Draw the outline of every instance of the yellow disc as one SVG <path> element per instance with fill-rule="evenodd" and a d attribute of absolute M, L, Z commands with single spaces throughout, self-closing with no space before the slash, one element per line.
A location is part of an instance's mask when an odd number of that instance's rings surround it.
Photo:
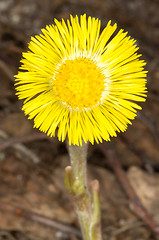
<path fill-rule="evenodd" d="M 105 86 L 104 85 L 105 77 L 102 73 L 101 70 L 92 60 L 84 58 L 80 58 L 72 60 L 66 60 L 57 70 L 54 79 L 53 83 L 53 87 L 55 94 L 60 101 L 74 109 L 76 108 L 80 109 L 87 108 L 91 107 L 100 103 L 102 98 L 102 94 L 104 91 Z"/>

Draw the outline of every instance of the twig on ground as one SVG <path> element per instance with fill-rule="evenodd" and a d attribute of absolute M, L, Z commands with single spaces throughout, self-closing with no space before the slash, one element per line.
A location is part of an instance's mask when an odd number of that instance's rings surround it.
<path fill-rule="evenodd" d="M 0 151 L 4 150 L 9 147 L 15 145 L 13 144 L 22 143 L 26 143 L 38 140 L 49 139 L 50 139 L 46 134 L 42 133 L 39 133 L 35 134 L 31 134 L 27 136 L 20 137 L 14 138 L 10 138 L 2 142 L 0 146 Z"/>
<path fill-rule="evenodd" d="M 130 150 L 137 156 L 138 156 L 143 163 L 146 169 L 147 168 L 149 171 L 151 167 L 152 172 L 154 170 L 152 169 L 159 170 L 159 164 L 153 159 L 145 155 L 144 152 L 136 148 L 126 137 L 121 134 L 119 137 L 120 139 L 128 148 Z"/>
<path fill-rule="evenodd" d="M 32 162 L 36 164 L 40 162 L 40 159 L 39 158 L 35 153 L 25 146 L 23 144 L 17 143 L 18 144 L 14 144 L 13 147 L 13 148 L 19 152 L 22 156 L 22 160 L 25 156 L 25 160 L 26 158 L 28 162 L 28 159 L 32 161 Z"/>
<path fill-rule="evenodd" d="M 0 146 L 0 151 L 1 151 L 10 146 L 11 146 L 16 150 L 22 154 L 26 158 L 32 160 L 33 163 L 38 163 L 40 160 L 37 155 L 32 152 L 32 151 L 22 144 L 22 142 L 24 142 L 28 140 L 29 142 L 29 139 L 34 138 L 30 135 L 29 137 L 25 139 L 25 137 L 22 137 L 22 139 L 21 143 L 17 141 L 15 141 L 11 139 L 9 139 L 9 137 L 7 133 L 1 130 L 0 131 L 0 138 L 3 138 L 3 142 L 4 140 L 5 138 L 5 143 L 4 141 Z M 36 137 L 38 138 L 37 135 Z M 19 137 L 18 139 L 20 139 Z M 4 145 L 2 144 L 4 143 Z"/>
<path fill-rule="evenodd" d="M 149 120 L 151 119 L 149 119 L 145 116 L 139 112 L 138 111 L 137 118 L 140 119 L 144 124 L 144 125 L 148 126 L 147 127 L 151 132 L 154 137 L 159 144 L 159 133 L 157 132 L 155 124 L 151 121 Z"/>
<path fill-rule="evenodd" d="M 120 228 L 112 232 L 114 233 L 110 234 L 113 236 L 116 236 L 122 233 L 131 229 L 136 229 L 138 227 L 143 226 L 143 222 L 137 221 L 133 222 L 132 222 L 128 224 L 126 224 Z"/>
<path fill-rule="evenodd" d="M 0 210 L 4 212 L 5 211 L 15 215 L 15 216 L 22 217 L 24 218 L 44 225 L 47 226 L 57 229 L 63 232 L 72 233 L 81 238 L 81 233 L 78 229 L 67 224 L 62 222 L 57 221 L 42 215 L 36 213 L 20 207 L 14 206 L 12 203 L 4 201 L 1 201 L 0 206 Z"/>
<path fill-rule="evenodd" d="M 142 204 L 136 193 L 133 188 L 128 178 L 122 168 L 118 160 L 116 155 L 112 149 L 111 148 L 110 143 L 108 148 L 108 143 L 106 144 L 100 144 L 99 146 L 102 151 L 107 158 L 109 164 L 114 171 L 120 182 L 122 186 L 129 198 L 130 202 L 129 201 L 130 209 L 147 224 L 154 234 L 157 240 L 159 240 L 159 226 L 152 218 Z"/>

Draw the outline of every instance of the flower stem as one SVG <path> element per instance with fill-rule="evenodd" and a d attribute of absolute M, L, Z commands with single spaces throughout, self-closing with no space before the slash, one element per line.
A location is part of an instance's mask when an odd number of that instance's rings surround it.
<path fill-rule="evenodd" d="M 87 165 L 87 144 L 85 143 L 84 142 L 82 146 L 70 145 L 69 148 L 69 152 L 71 164 L 74 176 L 81 182 L 81 184 L 85 186 L 86 189 L 87 187 L 87 176 L 86 178 L 87 171 L 86 173 Z"/>
<path fill-rule="evenodd" d="M 82 146 L 75 146 L 73 145 L 69 146 L 69 151 L 71 166 L 68 166 L 65 171 L 65 184 L 70 193 L 72 194 L 74 202 L 76 213 L 78 217 L 80 224 L 83 237 L 84 240 L 102 240 L 101 234 L 100 221 L 100 214 L 99 191 L 99 185 L 97 180 L 92 181 L 92 197 L 88 189 L 87 178 L 87 144 L 83 143 Z"/>

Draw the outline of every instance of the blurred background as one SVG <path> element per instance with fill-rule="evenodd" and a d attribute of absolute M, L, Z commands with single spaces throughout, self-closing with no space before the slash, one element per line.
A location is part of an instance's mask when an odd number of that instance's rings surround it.
<path fill-rule="evenodd" d="M 27 119 L 21 110 L 22 102 L 16 99 L 14 87 L 14 76 L 19 69 L 22 50 L 27 52 L 27 45 L 32 35 L 39 34 L 41 28 L 53 23 L 53 19 L 69 18 L 69 14 L 78 15 L 85 13 L 102 20 L 102 30 L 110 19 L 118 24 L 118 29 L 123 28 L 136 40 L 143 58 L 147 62 L 146 69 L 148 73 L 148 94 L 147 101 L 142 104 L 143 110 L 137 114 L 136 118 L 126 132 L 112 139 L 112 144 L 105 144 L 115 155 L 127 178 L 137 194 L 142 204 L 155 221 L 159 224 L 159 57 L 159 0 L 153 0 L 0 0 L 0 240 L 40 240 L 67 239 L 73 240 L 80 239 L 78 222 L 75 216 L 71 199 L 64 186 L 64 167 L 70 164 L 66 147 L 55 138 L 51 139 L 32 127 L 34 123 Z M 120 183 L 120 177 L 116 175 L 106 156 L 98 145 L 93 146 L 89 145 L 88 169 L 90 179 L 96 178 L 100 181 L 101 187 L 102 226 L 104 240 L 152 240 L 157 239 L 150 228 L 133 212 L 131 207 L 132 199 L 123 189 L 124 182 Z"/>

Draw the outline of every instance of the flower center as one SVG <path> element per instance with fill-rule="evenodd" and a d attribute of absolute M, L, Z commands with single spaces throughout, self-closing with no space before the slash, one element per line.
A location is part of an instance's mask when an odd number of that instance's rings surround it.
<path fill-rule="evenodd" d="M 104 74 L 102 74 L 101 69 L 97 67 L 97 66 L 92 60 L 84 58 L 80 58 L 73 60 L 66 60 L 57 70 L 54 79 L 53 83 L 53 87 L 55 94 L 60 101 L 68 105 L 72 108 L 76 108 L 80 109 L 87 108 L 91 107 L 101 102 L 102 94 L 105 88 L 104 82 L 105 78 Z"/>

